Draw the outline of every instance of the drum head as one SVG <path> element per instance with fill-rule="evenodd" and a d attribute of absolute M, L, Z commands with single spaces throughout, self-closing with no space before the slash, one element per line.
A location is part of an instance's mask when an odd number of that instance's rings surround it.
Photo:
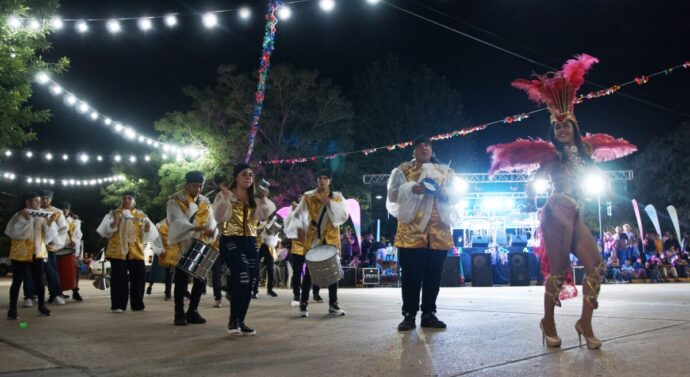
<path fill-rule="evenodd" d="M 307 261 L 318 262 L 327 260 L 338 254 L 338 251 L 336 247 L 331 245 L 319 245 L 309 250 L 306 254 L 305 258 Z"/>

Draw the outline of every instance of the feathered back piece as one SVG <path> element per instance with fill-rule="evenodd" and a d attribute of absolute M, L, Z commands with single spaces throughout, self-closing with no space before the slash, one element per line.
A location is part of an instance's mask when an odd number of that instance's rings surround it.
<path fill-rule="evenodd" d="M 561 71 L 555 72 L 549 72 L 543 75 L 533 75 L 533 79 L 518 79 L 512 82 L 512 86 L 527 92 L 530 99 L 538 104 L 545 104 L 551 114 L 551 123 L 560 123 L 567 119 L 576 121 L 574 114 L 574 105 L 577 99 L 577 92 L 584 82 L 584 76 L 594 63 L 598 63 L 598 59 L 587 54 L 580 54 L 569 60 L 564 64 Z"/>
<path fill-rule="evenodd" d="M 537 169 L 542 164 L 558 157 L 558 152 L 552 143 L 539 139 L 533 140 L 519 139 L 511 143 L 491 145 L 487 149 L 487 153 L 491 154 L 491 166 L 488 175 L 492 176 L 498 172 L 503 171 L 522 171 L 528 173 Z"/>
<path fill-rule="evenodd" d="M 592 147 L 592 159 L 597 162 L 604 162 L 624 157 L 638 151 L 636 146 L 621 138 L 616 139 L 612 136 L 605 134 L 588 134 L 582 139 Z"/>

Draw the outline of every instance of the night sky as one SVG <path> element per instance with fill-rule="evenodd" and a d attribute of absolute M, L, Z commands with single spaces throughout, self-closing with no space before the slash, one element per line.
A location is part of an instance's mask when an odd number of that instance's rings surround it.
<path fill-rule="evenodd" d="M 56 81 L 88 101 L 90 105 L 155 138 L 153 123 L 169 111 L 186 110 L 189 103 L 180 91 L 185 84 L 200 87 L 213 84 L 219 64 L 236 64 L 243 70 L 257 70 L 264 29 L 264 1 L 244 2 L 256 6 L 249 22 L 240 21 L 235 12 L 219 15 L 221 27 L 209 31 L 200 24 L 200 12 L 237 7 L 244 4 L 236 1 L 63 1 L 59 14 L 64 18 L 97 18 L 150 16 L 176 12 L 194 14 L 179 17 L 179 26 L 170 30 L 158 20 L 153 31 L 145 33 L 138 29 L 135 21 L 123 22 L 124 32 L 111 36 L 105 29 L 105 22 L 93 23 L 89 32 L 80 36 L 70 23 L 50 39 L 54 48 L 46 54 L 49 61 L 63 55 L 71 58 L 71 68 Z M 465 116 L 472 123 L 483 123 L 537 108 L 524 94 L 509 85 L 512 80 L 546 69 L 431 24 L 381 3 L 371 7 L 365 0 L 338 0 L 336 9 L 328 15 L 319 9 L 317 0 L 292 5 L 293 18 L 279 23 L 272 64 L 289 63 L 299 68 L 316 69 L 350 93 L 354 77 L 375 61 L 383 61 L 389 54 L 397 54 L 402 62 L 428 66 L 445 77 L 464 94 Z M 394 4 L 556 68 L 573 55 L 584 51 L 601 59 L 587 78 L 607 87 L 690 60 L 689 3 L 685 1 L 566 1 L 528 0 L 500 1 L 430 0 L 424 1 L 390 0 Z M 125 141 L 97 122 L 92 122 L 49 94 L 47 89 L 36 86 L 32 106 L 51 109 L 53 117 L 47 125 L 37 125 L 38 140 L 23 146 L 36 152 L 43 151 L 110 155 L 114 152 L 145 154 L 150 150 Z M 667 132 L 690 117 L 647 105 L 617 94 L 580 105 L 576 110 L 583 131 L 604 132 L 627 139 L 643 148 L 652 136 Z M 690 70 L 681 70 L 668 77 L 658 77 L 645 86 L 628 86 L 622 92 L 681 113 L 690 113 Z M 477 135 L 480 146 L 509 141 L 519 136 L 544 136 L 549 121 L 545 112 L 511 126 L 495 126 Z M 110 165 L 65 163 L 42 164 L 35 160 L 29 164 L 4 165 L 34 175 L 109 175 Z M 379 140 L 379 146 L 399 140 Z M 586 83 L 582 91 L 597 89 Z M 436 8 L 447 15 L 438 14 L 426 6 Z"/>

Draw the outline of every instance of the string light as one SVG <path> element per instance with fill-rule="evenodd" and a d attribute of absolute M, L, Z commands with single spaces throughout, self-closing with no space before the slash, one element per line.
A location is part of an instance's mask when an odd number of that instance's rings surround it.
<path fill-rule="evenodd" d="M 147 31 L 151 30 L 153 26 L 151 18 L 147 17 L 143 17 L 145 18 L 141 18 L 138 22 L 139 28 L 143 31 Z"/>
<path fill-rule="evenodd" d="M 245 20 L 249 19 L 251 15 L 251 11 L 250 8 L 246 7 L 241 7 L 238 13 L 238 14 L 241 19 Z"/>
<path fill-rule="evenodd" d="M 87 23 L 85 21 L 81 20 L 76 23 L 75 28 L 77 31 L 77 32 L 81 34 L 87 32 L 89 28 Z"/>
<path fill-rule="evenodd" d="M 62 95 L 63 100 L 66 105 L 71 107 L 77 105 L 76 109 L 79 113 L 87 115 L 93 121 L 103 118 L 103 124 L 106 126 L 113 124 L 114 131 L 121 134 L 125 139 L 136 141 L 156 149 L 162 148 L 166 151 L 171 151 L 176 153 L 181 152 L 185 157 L 196 158 L 200 157 L 207 153 L 206 149 L 187 146 L 180 146 L 159 142 L 145 135 L 139 133 L 130 126 L 125 126 L 119 122 L 113 121 L 111 117 L 106 116 L 90 106 L 88 102 L 80 99 L 72 93 L 68 91 L 44 72 L 38 72 L 35 77 L 36 82 L 43 86 L 49 86 L 51 93 L 57 96 Z"/>
<path fill-rule="evenodd" d="M 212 12 L 207 12 L 209 13 L 205 13 L 202 17 L 202 22 L 206 28 L 212 28 L 218 25 L 218 19 L 216 14 Z"/>
<path fill-rule="evenodd" d="M 177 25 L 178 21 L 177 22 L 177 17 L 173 14 L 168 14 L 170 15 L 166 15 L 164 19 L 165 24 L 169 27 L 173 27 Z"/>
<path fill-rule="evenodd" d="M 104 177 L 88 178 L 77 179 L 73 178 L 57 178 L 33 176 L 19 176 L 12 172 L 6 171 L 0 171 L 0 173 L 4 179 L 11 181 L 15 180 L 19 177 L 23 177 L 25 183 L 32 185 L 46 185 L 55 186 L 59 181 L 62 186 L 67 187 L 73 186 L 92 187 L 97 185 L 121 182 L 126 181 L 126 176 L 122 175 L 123 174 Z"/>
<path fill-rule="evenodd" d="M 335 7 L 335 5 L 336 5 L 334 0 L 320 0 L 319 2 L 319 6 L 323 11 L 327 12 L 331 12 Z"/>
<path fill-rule="evenodd" d="M 20 19 L 14 16 L 10 16 L 8 19 L 7 23 L 9 27 L 13 29 L 17 29 L 21 27 L 22 25 L 22 23 Z"/>
<path fill-rule="evenodd" d="M 69 161 L 73 158 L 80 163 L 87 163 L 93 160 L 99 162 L 103 162 L 104 158 L 102 155 L 90 155 L 84 152 L 70 154 L 68 153 L 57 154 L 62 161 Z M 24 151 L 23 153 L 28 159 L 37 156 L 42 157 L 45 161 L 52 162 L 57 155 L 51 152 L 44 152 Z M 127 157 L 127 161 L 134 163 L 141 160 L 149 162 L 153 159 L 150 154 L 139 155 L 131 154 Z M 5 149 L 3 153 L 7 159 L 13 158 L 15 154 L 19 155 L 23 154 L 21 150 Z M 124 159 L 121 154 L 117 153 L 117 154 L 112 155 L 111 159 L 116 162 L 120 162 Z M 167 155 L 162 157 L 167 159 Z"/>
<path fill-rule="evenodd" d="M 54 156 L 50 153 L 46 153 L 45 156 L 46 160 L 51 161 L 52 161 L 53 157 Z"/>
<path fill-rule="evenodd" d="M 61 18 L 56 16 L 55 16 L 50 19 L 50 25 L 53 30 L 60 30 L 63 28 L 64 24 Z"/>
<path fill-rule="evenodd" d="M 114 19 L 107 21 L 106 26 L 107 30 L 112 34 L 119 33 L 122 29 L 119 21 L 115 19 Z"/>
<path fill-rule="evenodd" d="M 31 158 L 33 157 L 33 153 L 31 151 L 27 151 L 26 153 L 26 157 L 30 159 Z"/>
<path fill-rule="evenodd" d="M 64 161 L 68 161 L 69 159 L 69 155 L 65 154 L 64 155 L 63 153 L 62 158 Z"/>
<path fill-rule="evenodd" d="M 10 157 L 12 156 L 12 151 L 8 150 L 6 151 L 5 152 L 5 156 Z"/>
<path fill-rule="evenodd" d="M 286 5 L 282 5 L 278 10 L 278 16 L 281 20 L 285 20 L 289 19 L 292 15 L 292 10 Z"/>

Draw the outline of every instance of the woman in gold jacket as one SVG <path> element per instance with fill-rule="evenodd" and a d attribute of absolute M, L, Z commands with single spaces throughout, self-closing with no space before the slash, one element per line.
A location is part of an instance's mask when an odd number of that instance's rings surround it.
<path fill-rule="evenodd" d="M 45 305 L 45 288 L 43 279 L 45 260 L 48 256 L 46 246 L 51 240 L 58 236 L 56 225 L 52 216 L 48 217 L 33 216 L 39 213 L 40 197 L 37 193 L 29 192 L 24 195 L 24 207 L 11 218 L 6 227 L 5 234 L 11 239 L 10 256 L 13 277 L 10 289 L 10 308 L 8 312 L 8 319 L 18 319 L 17 304 L 20 287 L 27 274 L 31 273 L 38 298 L 38 310 L 42 315 L 51 316 L 51 312 Z"/>
<path fill-rule="evenodd" d="M 220 190 L 214 199 L 213 210 L 221 232 L 220 245 L 220 253 L 231 273 L 230 314 L 228 330 L 231 335 L 255 335 L 257 331 L 245 325 L 245 319 L 250 303 L 252 286 L 259 273 L 259 261 L 257 241 L 257 225 L 258 221 L 266 220 L 275 210 L 275 204 L 266 197 L 268 191 L 260 187 L 257 197 L 255 196 L 254 173 L 249 164 L 241 163 L 236 165 L 233 171 L 233 183 L 228 187 L 224 178 L 218 176 L 214 180 Z"/>
<path fill-rule="evenodd" d="M 106 249 L 106 257 L 111 263 L 111 312 L 120 314 L 126 310 L 129 295 L 132 311 L 141 311 L 145 309 L 143 299 L 145 287 L 146 270 L 144 260 L 144 244 L 154 240 L 159 236 L 156 227 L 152 225 L 146 214 L 135 208 L 135 192 L 123 192 L 120 206 L 106 215 L 97 229 L 98 234 L 109 240 Z"/>

